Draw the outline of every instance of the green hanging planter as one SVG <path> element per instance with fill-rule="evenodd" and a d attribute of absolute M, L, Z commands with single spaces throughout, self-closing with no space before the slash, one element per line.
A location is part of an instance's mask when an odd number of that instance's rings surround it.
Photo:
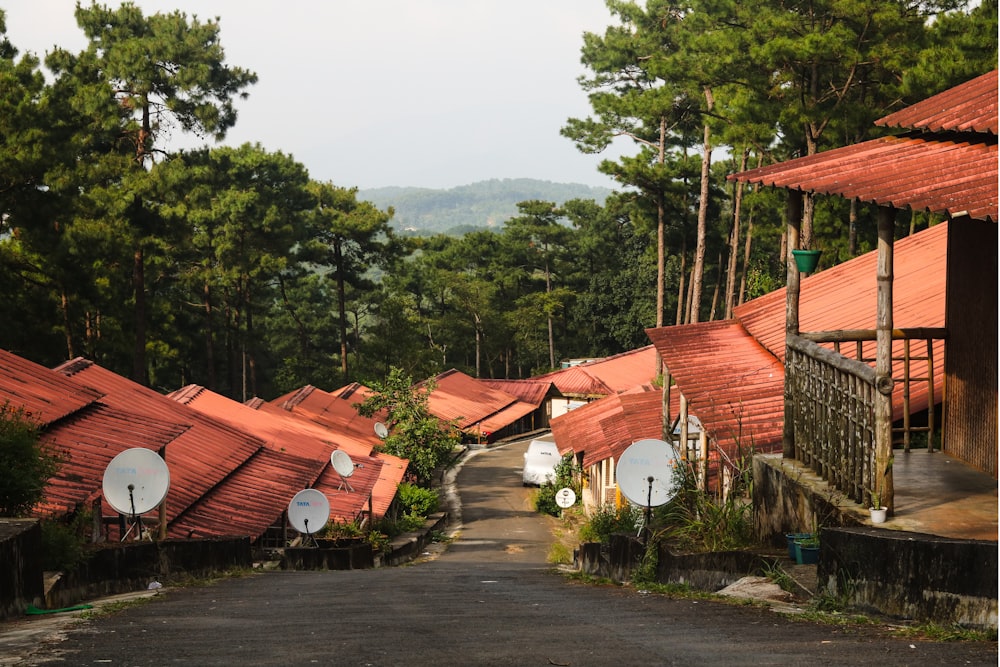
<path fill-rule="evenodd" d="M 792 252 L 798 269 L 800 273 L 812 273 L 816 269 L 822 250 L 793 249 Z"/>

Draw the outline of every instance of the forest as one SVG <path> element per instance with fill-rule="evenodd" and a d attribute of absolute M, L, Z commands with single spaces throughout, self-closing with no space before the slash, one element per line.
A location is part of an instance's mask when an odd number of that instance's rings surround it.
<path fill-rule="evenodd" d="M 878 118 L 992 69 L 997 65 L 997 0 L 969 6 L 952 0 L 814 0 L 809 2 L 676 0 L 606 1 L 614 22 L 601 33 L 583 34 L 580 55 L 592 114 L 556 128 L 582 152 L 599 152 L 613 140 L 628 139 L 635 151 L 598 167 L 620 186 L 604 199 L 527 197 L 508 218 L 481 229 L 471 213 L 464 233 L 401 234 L 392 207 L 368 202 L 350 185 L 316 181 L 291 156 L 253 144 L 171 151 L 169 138 L 179 132 L 220 139 L 238 122 L 234 103 L 256 82 L 257 75 L 225 60 L 219 24 L 176 12 L 145 15 L 136 6 L 77 5 L 76 19 L 89 44 L 79 54 L 55 47 L 43 61 L 21 52 L 0 23 L 0 347 L 47 366 L 80 356 L 162 391 L 193 382 L 240 400 L 255 396 L 269 399 L 308 383 L 326 389 L 385 378 L 393 368 L 422 379 L 454 367 L 477 377 L 523 377 L 558 366 L 560 359 L 610 355 L 648 344 L 645 328 L 731 317 L 735 305 L 785 285 L 784 201 L 778 192 L 740 189 L 725 178 L 733 172 L 872 138 L 885 130 L 872 124 Z M 801 243 L 823 251 L 822 266 L 831 266 L 873 248 L 874 212 L 856 203 L 806 196 Z M 937 221 L 916 211 L 896 231 L 902 237 Z"/>

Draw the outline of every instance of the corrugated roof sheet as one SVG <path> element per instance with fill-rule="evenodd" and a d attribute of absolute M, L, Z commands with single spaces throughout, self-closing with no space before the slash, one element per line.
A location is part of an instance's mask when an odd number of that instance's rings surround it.
<path fill-rule="evenodd" d="M 517 401 L 502 409 L 495 414 L 487 417 L 469 428 L 477 433 L 490 434 L 494 433 L 516 422 L 520 419 L 530 414 L 536 410 L 538 406 L 521 401 Z"/>
<path fill-rule="evenodd" d="M 167 445 L 165 459 L 170 470 L 171 484 L 166 503 L 168 523 L 218 485 L 264 446 L 264 441 L 240 430 L 219 422 L 147 388 L 109 371 L 85 359 L 76 359 L 59 366 L 56 370 L 81 385 L 92 387 L 105 394 L 101 402 L 122 411 L 137 414 L 140 420 L 145 418 L 191 426 Z"/>
<path fill-rule="evenodd" d="M 477 379 L 482 383 L 493 389 L 499 390 L 517 398 L 521 401 L 540 407 L 550 395 L 558 395 L 559 391 L 551 381 L 540 381 L 533 379 Z"/>
<path fill-rule="evenodd" d="M 495 416 L 516 402 L 515 397 L 479 382 L 470 376 L 457 370 L 453 369 L 436 376 L 433 380 L 436 386 L 428 397 L 428 406 L 430 413 L 444 421 L 457 420 L 458 427 L 463 430 L 472 428 L 487 418 Z"/>
<path fill-rule="evenodd" d="M 884 124 L 931 130 L 881 138 L 735 174 L 729 179 L 812 193 L 835 195 L 884 206 L 943 214 L 953 218 L 964 216 L 995 223 L 998 215 L 997 109 L 996 71 L 884 118 L 880 122 Z"/>
<path fill-rule="evenodd" d="M 583 454 L 583 466 L 587 468 L 609 457 L 619 457 L 628 446 L 642 438 L 662 438 L 662 390 L 650 385 L 640 385 L 627 392 L 617 393 L 594 401 L 552 419 L 551 430 L 559 451 L 563 454 L 571 451 Z M 671 398 L 675 405 L 678 399 L 676 395 Z"/>
<path fill-rule="evenodd" d="M 276 451 L 316 462 L 315 476 L 307 481 L 307 485 L 314 485 L 329 462 L 331 453 L 336 449 L 343 449 L 364 473 L 352 476 L 349 481 L 355 492 L 340 498 L 342 507 L 337 508 L 341 515 L 357 516 L 367 507 L 369 497 L 373 492 L 382 463 L 377 459 L 368 455 L 369 447 L 357 452 L 340 446 L 331 430 L 311 422 L 299 419 L 279 409 L 272 412 L 257 410 L 199 386 L 192 385 L 173 392 L 170 397 L 216 419 L 235 425 L 263 439 L 268 447 Z"/>
<path fill-rule="evenodd" d="M 594 398 L 624 391 L 653 380 L 656 374 L 656 351 L 652 345 L 642 348 L 537 376 L 532 380 L 552 382 L 563 395 L 570 396 Z"/>
<path fill-rule="evenodd" d="M 61 418 L 97 401 L 102 396 L 101 392 L 72 381 L 60 374 L 4 350 L 0 350 L 0 402 L 8 401 L 14 406 L 19 406 L 31 413 L 31 417 L 41 424 L 49 424 Z"/>
<path fill-rule="evenodd" d="M 324 464 L 315 460 L 296 456 L 262 447 L 252 458 L 241 465 L 221 484 L 210 490 L 189 507 L 169 525 L 168 536 L 176 538 L 200 537 L 226 535 L 248 535 L 255 538 L 261 535 L 273 524 L 279 521 L 288 504 L 297 492 L 309 487 L 322 471 Z"/>
<path fill-rule="evenodd" d="M 127 449 L 142 447 L 157 451 L 166 446 L 187 430 L 190 426 L 157 420 L 145 415 L 117 410 L 97 402 L 46 429 L 41 441 L 59 452 L 61 461 L 58 471 L 46 484 L 43 501 L 34 508 L 34 514 L 42 516 L 52 515 L 61 516 L 74 511 L 78 505 L 87 506 L 101 496 L 105 469 L 114 457 Z M 111 508 L 107 507 L 104 512 L 112 514 Z"/>
<path fill-rule="evenodd" d="M 647 333 L 661 355 L 677 387 L 688 398 L 689 412 L 700 420 L 705 431 L 724 449 L 732 455 L 740 444 L 748 452 L 752 446 L 758 452 L 780 449 L 783 420 L 783 392 L 784 376 L 782 363 L 749 335 L 738 321 L 729 320 L 649 329 Z"/>
<path fill-rule="evenodd" d="M 701 420 L 706 431 L 718 442 L 751 441 L 758 448 L 779 446 L 783 419 L 783 378 L 786 289 L 782 288 L 735 308 L 736 320 L 647 330 L 680 389 L 689 399 L 690 412 Z M 846 329 L 874 329 L 876 314 L 876 251 L 802 279 L 799 309 L 801 331 L 812 332 Z M 894 324 L 896 328 L 944 327 L 944 288 L 947 222 L 895 242 L 894 249 Z M 928 407 L 927 383 L 919 382 L 910 387 L 910 408 L 913 413 Z M 903 414 L 902 383 L 897 383 L 894 394 L 894 413 L 897 418 Z M 934 343 L 934 355 L 940 364 L 943 359 L 943 342 Z M 942 396 L 943 372 L 936 375 L 936 396 Z M 903 342 L 895 341 L 894 356 L 903 357 Z M 866 357 L 874 358 L 874 342 L 864 345 Z M 894 377 L 902 377 L 902 361 L 894 363 Z M 925 348 L 912 351 L 913 357 L 924 355 Z M 846 356 L 854 351 L 843 349 Z"/>
<path fill-rule="evenodd" d="M 996 222 L 998 207 L 997 166 L 997 144 L 977 142 L 958 135 L 951 137 L 928 137 L 906 135 L 877 139 L 736 174 L 731 179 L 806 192 L 839 196 L 885 206 L 944 214 L 954 218 L 967 215 L 974 219 Z"/>
<path fill-rule="evenodd" d="M 967 131 L 998 134 L 998 72 L 994 70 L 880 119 L 874 123 L 879 126 L 929 130 L 934 132 L 947 131 Z"/>

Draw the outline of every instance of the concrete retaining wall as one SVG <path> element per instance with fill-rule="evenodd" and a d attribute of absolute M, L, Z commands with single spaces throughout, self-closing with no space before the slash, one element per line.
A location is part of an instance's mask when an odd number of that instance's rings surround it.
<path fill-rule="evenodd" d="M 997 631 L 998 556 L 996 543 L 976 540 L 962 540 L 873 528 L 823 529 L 821 536 L 821 549 L 818 577 L 820 585 L 829 593 L 840 598 L 850 606 L 898 618 Z"/>
<path fill-rule="evenodd" d="M 16 519 L 2 518 L 0 522 L 0 619 L 22 615 L 29 604 L 40 605 L 44 594 L 44 584 L 41 560 L 39 556 L 41 552 L 41 531 L 39 523 L 33 519 Z"/>
<path fill-rule="evenodd" d="M 749 552 L 735 551 L 677 555 L 661 544 L 657 555 L 656 582 L 665 584 L 669 583 L 686 584 L 695 589 L 713 592 L 721 589 L 748 575 L 761 575 L 776 564 L 777 560 Z M 609 544 L 589 543 L 582 544 L 580 548 L 580 566 L 582 571 L 593 576 L 605 577 L 618 582 L 630 581 L 633 572 L 641 563 L 646 548 L 641 541 L 631 536 L 617 535 L 612 537 Z"/>
<path fill-rule="evenodd" d="M 167 540 L 155 542 L 129 542 L 106 546 L 94 551 L 90 559 L 75 571 L 63 574 L 45 595 L 45 608 L 62 608 L 90 599 L 146 589 L 154 579 L 165 585 L 175 576 L 205 576 L 230 569 L 252 567 L 249 537 L 232 537 L 189 540 Z"/>

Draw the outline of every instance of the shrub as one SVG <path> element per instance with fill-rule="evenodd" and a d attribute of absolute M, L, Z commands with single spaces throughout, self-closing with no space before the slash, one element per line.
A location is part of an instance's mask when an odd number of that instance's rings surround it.
<path fill-rule="evenodd" d="M 407 514 L 417 515 L 425 518 L 438 510 L 440 502 L 437 490 L 424 488 L 411 483 L 401 483 L 398 488 L 399 505 L 402 513 Z"/>
<path fill-rule="evenodd" d="M 596 510 L 581 530 L 581 537 L 582 541 L 609 543 L 612 535 L 617 534 L 623 534 L 636 535 L 643 519 L 643 509 L 627 503 L 617 507 L 612 503 L 608 503 Z"/>
<path fill-rule="evenodd" d="M 46 482 L 58 470 L 59 460 L 57 456 L 39 443 L 39 426 L 28 411 L 5 402 L 0 408 L 0 516 L 14 517 L 24 515 L 42 499 Z"/>
<path fill-rule="evenodd" d="M 72 571 L 87 559 L 88 534 L 91 516 L 90 512 L 79 512 L 71 521 L 66 522 L 55 519 L 49 519 L 40 522 L 42 546 L 42 568 L 47 571 Z"/>
<path fill-rule="evenodd" d="M 558 517 L 562 510 L 556 502 L 557 492 L 563 488 L 572 488 L 579 499 L 581 490 L 578 482 L 580 469 L 576 464 L 572 453 L 566 453 L 556 466 L 554 481 L 545 483 L 540 486 L 536 495 L 534 504 L 536 511 Z"/>

